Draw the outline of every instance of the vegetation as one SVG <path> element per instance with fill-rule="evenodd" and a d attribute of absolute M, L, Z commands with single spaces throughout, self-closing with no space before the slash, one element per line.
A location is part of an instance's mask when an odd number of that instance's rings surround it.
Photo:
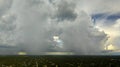
<path fill-rule="evenodd" d="M 68 56 L 60 56 L 50 55 L 52 56 L 45 55 L 45 56 L 43 55 L 41 56 L 0 56 L 0 67 L 120 67 L 120 57 L 118 56 L 70 56 L 72 55 Z"/>

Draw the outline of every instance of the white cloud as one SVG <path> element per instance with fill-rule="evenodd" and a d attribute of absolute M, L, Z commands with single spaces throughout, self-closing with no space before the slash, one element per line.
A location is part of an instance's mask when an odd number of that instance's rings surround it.
<path fill-rule="evenodd" d="M 100 28 L 99 29 L 103 30 L 107 35 L 108 33 L 109 38 L 106 44 L 107 45 L 113 44 L 116 48 L 116 49 L 120 49 L 119 47 L 120 47 L 119 43 L 120 44 L 119 40 L 120 38 L 120 33 L 119 35 L 120 31 L 119 28 L 120 30 L 120 22 L 118 18 L 114 23 L 113 25 L 109 26 L 107 26 L 103 24 L 98 24 L 96 25 Z"/>

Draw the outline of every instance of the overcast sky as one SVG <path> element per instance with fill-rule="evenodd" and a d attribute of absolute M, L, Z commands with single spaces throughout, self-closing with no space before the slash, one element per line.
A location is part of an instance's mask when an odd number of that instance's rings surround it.
<path fill-rule="evenodd" d="M 58 51 L 56 52 L 63 51 L 67 51 L 74 52 L 78 54 L 97 54 L 104 50 L 104 46 L 112 44 L 119 49 L 120 47 L 120 19 L 120 10 L 119 8 L 120 4 L 120 0 L 90 0 L 92 1 L 86 0 L 0 0 L 0 54 L 13 54 L 20 51 L 24 51 L 30 54 L 40 54 L 41 52 L 45 52 Z"/>

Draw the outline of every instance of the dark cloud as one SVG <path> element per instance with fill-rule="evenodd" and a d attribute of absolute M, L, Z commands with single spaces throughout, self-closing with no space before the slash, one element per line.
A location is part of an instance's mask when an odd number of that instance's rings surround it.
<path fill-rule="evenodd" d="M 103 50 L 103 47 L 107 37 L 106 37 L 107 35 L 103 32 L 98 31 L 98 29 L 94 28 L 93 24 L 90 17 L 87 13 L 76 8 L 76 4 L 68 1 L 63 1 L 57 2 L 59 1 L 54 2 L 54 4 L 50 3 L 49 0 L 40 0 L 42 1 L 36 0 L 14 0 L 14 3 L 13 1 L 12 6 L 7 13 L 2 15 L 4 18 L 1 17 L 1 23 L 0 25 L 5 29 L 2 29 L 3 32 L 0 31 L 0 44 L 6 44 L 10 46 L 17 46 L 17 48 L 15 52 L 21 50 L 23 50 L 29 53 L 30 54 L 41 54 L 41 52 L 58 51 L 70 51 L 75 52 L 79 54 L 81 53 L 84 54 L 89 54 L 93 53 L 94 54 Z M 53 37 L 53 36 L 57 36 L 60 37 L 60 42 L 61 40 L 63 44 L 63 48 L 55 49 L 55 43 Z M 77 10 L 78 12 L 78 13 L 74 11 Z M 4 25 L 1 24 L 3 23 Z"/>
<path fill-rule="evenodd" d="M 56 18 L 61 21 L 64 20 L 75 20 L 75 19 L 77 16 L 78 15 L 74 12 L 75 8 L 75 4 L 73 3 L 69 3 L 65 1 L 60 1 L 62 2 L 57 5 L 58 6 L 56 14 Z"/>

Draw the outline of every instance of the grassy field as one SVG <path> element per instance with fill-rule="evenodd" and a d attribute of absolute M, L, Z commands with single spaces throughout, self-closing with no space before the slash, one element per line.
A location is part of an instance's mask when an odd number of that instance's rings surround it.
<path fill-rule="evenodd" d="M 52 56 L 47 55 L 43 55 L 41 56 L 0 56 L 0 67 L 120 67 L 120 57 L 118 56 L 71 56 L 73 55 L 67 56 L 61 56 L 57 55 L 59 56 L 51 55 Z"/>

